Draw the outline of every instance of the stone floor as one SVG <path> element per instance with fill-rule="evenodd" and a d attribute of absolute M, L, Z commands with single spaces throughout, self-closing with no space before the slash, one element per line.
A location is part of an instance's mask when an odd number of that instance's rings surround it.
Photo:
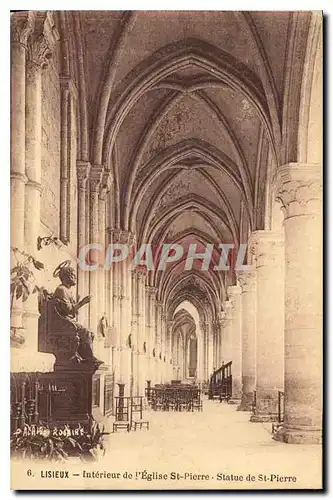
<path fill-rule="evenodd" d="M 107 457 L 102 461 L 107 463 L 116 471 L 133 473 L 133 478 L 127 478 L 126 484 L 132 488 L 163 489 L 188 487 L 197 489 L 220 488 L 321 488 L 321 447 L 314 445 L 289 445 L 274 441 L 271 436 L 271 424 L 249 423 L 249 413 L 235 411 L 236 407 L 228 404 L 205 400 L 203 412 L 146 412 L 145 416 L 150 422 L 150 431 L 138 430 L 134 432 L 119 431 L 109 436 Z M 210 479 L 200 478 L 194 479 L 193 474 L 207 474 Z M 157 479 L 156 474 L 168 474 L 168 479 Z M 171 472 L 180 474 L 182 478 L 172 479 Z M 148 476 L 141 473 L 145 470 L 152 476 L 150 481 Z M 124 479 L 119 480 L 119 487 L 124 484 Z M 296 478 L 296 480 L 283 478 L 283 476 Z M 251 481 L 246 479 L 248 475 L 252 476 Z"/>
<path fill-rule="evenodd" d="M 235 406 L 213 401 L 204 400 L 203 412 L 160 412 L 146 411 L 145 416 L 150 422 L 150 429 L 133 431 L 129 433 L 123 430 L 109 435 L 106 442 L 107 451 L 104 457 L 98 462 L 87 465 L 75 458 L 69 465 L 43 467 L 31 466 L 33 476 L 27 477 L 27 467 L 12 463 L 12 478 L 15 477 L 15 484 L 24 489 L 33 489 L 37 487 L 45 489 L 102 489 L 106 490 L 135 489 L 167 490 L 174 489 L 248 489 L 306 488 L 315 489 L 321 488 L 321 447 L 316 445 L 289 445 L 272 440 L 270 424 L 249 423 L 249 413 L 237 412 Z M 38 479 L 46 468 L 50 469 L 69 470 L 69 479 Z M 112 428 L 111 418 L 107 425 Z"/>

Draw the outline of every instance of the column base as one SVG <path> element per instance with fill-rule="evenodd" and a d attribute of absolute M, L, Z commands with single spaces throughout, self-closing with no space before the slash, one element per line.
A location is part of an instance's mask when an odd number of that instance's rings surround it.
<path fill-rule="evenodd" d="M 250 393 L 242 394 L 242 398 L 240 403 L 237 409 L 237 411 L 252 411 L 253 407 L 253 394 L 251 391 Z"/>
<path fill-rule="evenodd" d="M 286 427 L 282 426 L 277 432 L 274 436 L 273 439 L 277 441 L 282 442 L 289 444 L 315 444 L 319 445 L 322 444 L 322 430 L 314 428 L 302 428 L 294 429 Z"/>
<path fill-rule="evenodd" d="M 239 406 L 241 402 L 241 397 L 233 397 L 228 400 L 228 404 L 233 405 L 237 405 Z"/>
<path fill-rule="evenodd" d="M 269 414 L 255 414 L 250 416 L 250 422 L 255 422 L 253 423 L 261 422 L 265 423 L 266 422 L 276 422 L 278 421 L 278 417 L 277 415 Z"/>

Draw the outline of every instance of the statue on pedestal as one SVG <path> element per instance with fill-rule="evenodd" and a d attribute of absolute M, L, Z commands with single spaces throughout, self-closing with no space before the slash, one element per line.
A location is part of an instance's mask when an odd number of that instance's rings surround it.
<path fill-rule="evenodd" d="M 44 299 L 40 305 L 40 309 L 41 315 L 39 319 L 39 352 L 50 352 L 54 354 L 58 364 L 65 365 L 69 365 L 80 363 L 96 368 L 104 362 L 97 359 L 93 353 L 92 346 L 94 334 L 76 320 L 77 313 L 80 308 L 90 302 L 91 298 L 89 295 L 78 301 L 74 297 L 70 289 L 76 285 L 76 274 L 74 269 L 70 265 L 70 261 L 65 261 L 57 267 L 53 274 L 54 277 L 59 277 L 61 283 L 56 289 L 54 293 L 44 295 Z"/>

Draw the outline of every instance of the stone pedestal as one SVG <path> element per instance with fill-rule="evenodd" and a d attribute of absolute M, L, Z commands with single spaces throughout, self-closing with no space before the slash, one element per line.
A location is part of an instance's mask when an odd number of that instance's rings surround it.
<path fill-rule="evenodd" d="M 322 442 L 322 360 L 323 356 L 322 341 L 322 191 L 321 183 L 322 174 L 320 165 L 298 164 L 289 164 L 279 169 L 277 181 L 277 197 L 281 201 L 284 213 L 285 249 L 286 260 L 285 309 L 285 408 L 283 428 L 276 438 L 288 443 L 313 444 Z"/>
<path fill-rule="evenodd" d="M 242 289 L 242 396 L 241 403 L 237 410 L 244 411 L 252 411 L 253 392 L 255 388 L 256 353 L 255 348 L 256 322 L 256 298 L 255 275 L 254 271 L 244 271 L 236 273 Z"/>
<path fill-rule="evenodd" d="M 257 231 L 251 234 L 249 243 L 251 252 L 254 257 L 256 269 L 256 298 L 257 304 L 256 323 L 257 327 L 256 342 L 256 405 L 255 414 L 251 416 L 251 421 L 258 422 L 276 421 L 278 416 L 278 391 L 283 390 L 284 331 L 284 259 L 283 234 L 269 231 Z"/>

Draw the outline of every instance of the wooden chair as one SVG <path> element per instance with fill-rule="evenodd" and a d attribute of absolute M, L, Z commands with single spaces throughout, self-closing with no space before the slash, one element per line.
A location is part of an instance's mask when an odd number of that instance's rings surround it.
<path fill-rule="evenodd" d="M 136 396 L 131 398 L 131 427 L 135 430 L 138 428 L 142 429 L 143 428 L 147 428 L 145 429 L 149 430 L 149 421 L 143 419 L 143 397 L 141 396 Z"/>
<path fill-rule="evenodd" d="M 131 428 L 131 416 L 130 399 L 132 398 L 126 397 L 116 397 L 116 403 L 115 420 L 113 423 L 113 432 L 115 432 L 119 429 L 124 429 L 130 432 Z"/>

